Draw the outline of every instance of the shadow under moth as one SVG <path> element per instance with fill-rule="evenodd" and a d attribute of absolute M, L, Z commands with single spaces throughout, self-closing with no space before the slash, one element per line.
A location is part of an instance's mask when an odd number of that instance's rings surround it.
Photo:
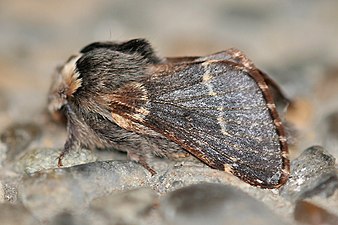
<path fill-rule="evenodd" d="M 265 74 L 261 71 L 239 50 L 230 49 L 207 56 L 195 57 L 161 58 L 155 54 L 150 44 L 145 39 L 134 39 L 126 42 L 97 42 L 87 45 L 78 54 L 71 56 L 65 64 L 57 68 L 50 90 L 48 107 L 51 112 L 61 111 L 66 117 L 68 135 L 63 151 L 59 157 L 58 165 L 62 167 L 62 160 L 69 151 L 78 147 L 95 148 L 113 148 L 127 152 L 129 158 L 140 163 L 154 175 L 155 172 L 148 163 L 152 156 L 169 157 L 184 157 L 191 154 L 213 168 L 231 173 L 250 184 L 264 188 L 277 188 L 286 182 L 289 172 L 288 148 L 284 128 L 278 115 L 274 99 L 273 91 L 280 92 L 277 85 Z"/>

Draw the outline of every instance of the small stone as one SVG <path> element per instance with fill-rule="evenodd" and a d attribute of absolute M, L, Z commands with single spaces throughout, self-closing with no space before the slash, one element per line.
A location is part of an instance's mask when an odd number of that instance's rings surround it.
<path fill-rule="evenodd" d="M 258 224 L 262 225 L 267 224 L 287 224 L 269 209 L 261 202 L 253 198 L 236 188 L 226 185 L 207 183 L 201 183 L 179 189 L 170 193 L 166 196 L 164 198 L 161 205 L 161 210 L 166 224 L 174 225 L 178 224 L 193 225 L 205 224 L 212 225 L 219 225 L 230 224 L 234 225 L 241 224 Z"/>
<path fill-rule="evenodd" d="M 32 173 L 43 170 L 55 168 L 58 168 L 58 161 L 57 159 L 60 154 L 62 150 L 61 149 L 45 148 L 37 148 L 27 152 L 15 162 L 14 166 L 14 170 L 20 173 Z M 62 161 L 64 167 L 68 167 L 72 166 L 91 162 L 96 161 L 97 157 L 94 152 L 89 150 L 83 149 L 77 149 L 72 151 L 71 151 L 66 155 Z"/>
<path fill-rule="evenodd" d="M 335 167 L 335 158 L 326 151 L 320 146 L 314 146 L 307 149 L 297 158 L 291 162 L 291 174 L 288 181 L 280 190 L 280 194 L 284 197 L 293 202 L 319 194 L 323 195 L 327 197 L 331 196 L 338 187 L 338 182 L 337 173 Z"/>
<path fill-rule="evenodd" d="M 7 160 L 12 160 L 24 150 L 28 147 L 31 142 L 36 139 L 41 135 L 41 129 L 35 124 L 31 123 L 28 123 L 24 124 L 14 124 L 11 126 L 7 128 L 3 132 L 0 136 L 0 140 L 7 145 Z"/>
<path fill-rule="evenodd" d="M 38 220 L 34 218 L 31 214 L 26 208 L 21 205 L 13 204 L 5 203 L 7 204 L 0 204 L 0 224 L 7 225 L 36 225 L 40 224 Z"/>
<path fill-rule="evenodd" d="M 306 201 L 300 201 L 296 203 L 296 205 L 294 215 L 295 220 L 303 224 L 318 225 L 318 224 L 333 225 L 337 225 L 338 223 L 338 218 L 336 215 L 332 214 L 324 209 Z"/>
<path fill-rule="evenodd" d="M 91 201 L 96 198 L 107 195 L 115 191 L 127 190 L 138 187 L 141 187 L 147 184 L 147 180 L 149 175 L 143 167 L 136 163 L 130 161 L 126 162 L 116 161 L 98 161 L 92 163 L 84 164 L 68 168 L 49 170 L 43 171 L 30 175 L 24 177 L 22 184 L 19 188 L 19 196 L 24 205 L 38 218 L 42 221 L 47 220 L 63 212 L 83 212 Z"/>

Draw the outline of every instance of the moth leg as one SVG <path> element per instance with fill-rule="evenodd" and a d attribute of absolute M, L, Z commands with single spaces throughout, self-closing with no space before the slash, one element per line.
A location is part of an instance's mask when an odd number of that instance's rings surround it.
<path fill-rule="evenodd" d="M 73 150 L 73 146 L 76 146 L 72 143 L 74 142 L 72 138 L 71 138 L 67 140 L 62 151 L 57 158 L 58 162 L 58 168 L 63 167 L 63 165 L 62 161 L 66 154 L 67 155 L 70 151 L 72 148 Z"/>
<path fill-rule="evenodd" d="M 153 168 L 149 166 L 148 161 L 148 157 L 144 156 L 145 155 L 140 155 L 136 153 L 129 151 L 127 153 L 129 159 L 130 159 L 138 163 L 144 167 L 144 168 L 150 172 L 152 176 L 156 174 L 156 172 Z"/>
<path fill-rule="evenodd" d="M 156 174 L 156 171 L 152 168 L 150 167 L 145 158 L 141 157 L 138 162 L 146 169 L 150 172 L 152 176 Z"/>
<path fill-rule="evenodd" d="M 70 151 L 79 147 L 79 143 L 76 137 L 78 137 L 77 136 L 76 132 L 69 119 L 67 123 L 68 137 L 64 145 L 64 147 L 62 151 L 58 157 L 57 158 L 58 162 L 58 166 L 59 168 L 63 166 L 62 160 L 64 159 L 65 155 L 67 155 Z"/>
<path fill-rule="evenodd" d="M 63 159 L 65 154 L 66 154 L 65 151 L 62 151 L 57 158 L 58 162 L 57 164 L 59 168 L 63 167 L 62 160 Z"/>

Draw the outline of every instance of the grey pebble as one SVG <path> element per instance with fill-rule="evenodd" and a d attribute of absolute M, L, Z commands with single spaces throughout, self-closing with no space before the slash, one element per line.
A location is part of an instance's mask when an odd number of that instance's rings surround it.
<path fill-rule="evenodd" d="M 34 215 L 42 221 L 53 217 L 63 212 L 81 212 L 88 207 L 89 202 L 96 198 L 107 195 L 115 191 L 127 190 L 133 188 L 145 186 L 149 175 L 143 167 L 131 161 L 126 162 L 120 161 L 99 161 L 67 168 L 42 171 L 34 174 L 25 176 L 19 188 L 19 196 L 24 205 L 31 210 Z"/>
<path fill-rule="evenodd" d="M 311 197 L 318 194 L 328 197 L 332 195 L 337 188 L 338 184 L 337 172 L 335 166 L 335 158 L 326 151 L 323 147 L 319 146 L 312 146 L 304 151 L 300 156 L 291 162 L 291 173 L 290 177 L 288 181 L 280 190 L 280 194 L 284 197 L 290 201 L 294 202 L 300 199 Z"/>
<path fill-rule="evenodd" d="M 181 224 L 188 225 L 190 224 L 195 225 L 203 224 L 214 225 L 223 225 L 230 224 L 234 225 L 245 224 L 249 224 L 253 225 L 258 224 L 262 225 L 267 224 L 276 224 L 274 225 L 288 224 L 275 214 L 262 203 L 251 197 L 247 194 L 234 187 L 220 184 L 205 183 L 201 183 L 179 189 L 168 194 L 163 200 L 161 206 L 161 210 L 166 224 L 175 225 Z"/>

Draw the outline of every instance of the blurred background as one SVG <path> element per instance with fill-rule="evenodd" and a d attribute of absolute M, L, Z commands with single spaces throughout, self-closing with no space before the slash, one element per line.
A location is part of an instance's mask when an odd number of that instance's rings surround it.
<path fill-rule="evenodd" d="M 44 1 L 34 0 L 17 1 L 13 0 L 0 0 L 0 130 L 14 122 L 38 121 L 46 106 L 46 100 L 52 73 L 56 66 L 62 63 L 72 54 L 91 42 L 108 40 L 121 41 L 141 37 L 148 39 L 160 56 L 205 55 L 232 47 L 242 50 L 263 70 L 279 83 L 288 97 L 295 101 L 286 117 L 297 130 L 298 149 L 303 149 L 313 144 L 324 144 L 337 157 L 338 153 L 336 140 L 338 136 L 338 1 L 324 0 L 320 1 L 308 0 L 261 0 L 257 1 L 243 0 L 225 0 L 204 1 L 200 0 L 144 1 L 118 0 L 76 1 L 48 0 Z"/>

